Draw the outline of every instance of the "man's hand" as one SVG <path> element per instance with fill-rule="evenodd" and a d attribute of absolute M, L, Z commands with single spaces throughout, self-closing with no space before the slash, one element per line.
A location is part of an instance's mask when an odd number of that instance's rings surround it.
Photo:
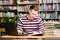
<path fill-rule="evenodd" d="M 18 35 L 20 35 L 24 32 L 23 31 L 18 30 Z"/>
<path fill-rule="evenodd" d="M 35 31 L 34 30 L 33 34 L 39 34 L 39 32 Z"/>

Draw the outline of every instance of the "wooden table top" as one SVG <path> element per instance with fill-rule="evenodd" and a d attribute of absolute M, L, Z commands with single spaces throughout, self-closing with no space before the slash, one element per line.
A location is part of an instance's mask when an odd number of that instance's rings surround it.
<path fill-rule="evenodd" d="M 7 35 L 5 36 L 1 36 L 1 38 L 60 38 L 60 34 L 59 36 L 57 32 L 57 34 L 50 33 L 52 34 L 40 36 L 11 36 Z"/>
<path fill-rule="evenodd" d="M 60 29 L 46 29 L 44 35 L 42 36 L 11 36 L 9 35 L 1 36 L 1 38 L 60 38 Z"/>

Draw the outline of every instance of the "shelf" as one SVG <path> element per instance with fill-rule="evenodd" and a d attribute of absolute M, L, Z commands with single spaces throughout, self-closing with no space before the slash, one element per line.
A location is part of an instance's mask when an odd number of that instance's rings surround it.
<path fill-rule="evenodd" d="M 48 18 L 49 21 L 51 19 L 53 18 Z M 59 18 L 54 18 L 54 20 L 57 19 Z M 48 19 L 47 18 L 45 18 L 42 20 L 46 19 Z"/>
<path fill-rule="evenodd" d="M 20 11 L 17 13 L 24 12 L 29 12 L 27 11 Z"/>
<path fill-rule="evenodd" d="M 44 11 L 39 11 L 42 12 L 56 12 L 53 10 L 42 10 Z"/>
<path fill-rule="evenodd" d="M 60 10 L 57 11 L 60 12 Z"/>
<path fill-rule="evenodd" d="M 0 12 L 6 12 L 7 11 L 12 12 L 16 12 L 16 10 L 0 10 Z"/>
<path fill-rule="evenodd" d="M 60 3 L 38 3 L 41 4 L 60 4 Z"/>
<path fill-rule="evenodd" d="M 16 5 L 0 5 L 1 6 L 18 6 Z"/>
<path fill-rule="evenodd" d="M 7 18 L 9 17 L 5 17 L 3 18 Z M 9 18 L 13 18 L 15 17 L 11 17 Z M 1 16 L 0 18 L 2 18 Z"/>
<path fill-rule="evenodd" d="M 54 4 L 52 3 L 38 3 L 41 4 Z"/>
<path fill-rule="evenodd" d="M 60 22 L 44 22 L 44 24 L 49 24 L 47 23 L 52 24 L 50 23 L 55 24 L 60 24 Z"/>
<path fill-rule="evenodd" d="M 17 5 L 22 5 L 33 4 L 37 4 L 39 3 L 35 1 L 33 2 L 19 2 L 21 3 Z"/>
<path fill-rule="evenodd" d="M 39 12 L 56 12 L 53 10 L 48 10 L 44 11 L 45 10 Z M 17 13 L 24 12 L 29 12 L 27 11 L 20 11 Z M 60 10 L 56 11 L 59 12 L 60 12 Z"/>

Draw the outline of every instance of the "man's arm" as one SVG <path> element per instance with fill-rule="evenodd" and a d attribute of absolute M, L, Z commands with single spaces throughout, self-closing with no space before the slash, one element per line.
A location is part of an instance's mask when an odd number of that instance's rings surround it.
<path fill-rule="evenodd" d="M 36 30 L 40 33 L 44 33 L 44 23 L 41 19 L 39 22 L 39 30 Z"/>
<path fill-rule="evenodd" d="M 20 19 L 18 19 L 17 24 L 17 29 L 18 35 L 22 34 L 23 30 L 22 27 L 22 23 Z"/>

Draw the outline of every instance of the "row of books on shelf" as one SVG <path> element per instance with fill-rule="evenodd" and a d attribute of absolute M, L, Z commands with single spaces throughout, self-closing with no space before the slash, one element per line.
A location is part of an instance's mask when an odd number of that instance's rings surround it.
<path fill-rule="evenodd" d="M 28 11 L 31 5 L 26 5 L 24 6 L 18 6 L 17 9 L 18 13 L 20 11 Z"/>
<path fill-rule="evenodd" d="M 43 20 L 44 23 L 49 22 L 60 22 L 58 20 L 54 20 L 50 19 L 52 20 Z"/>
<path fill-rule="evenodd" d="M 39 6 L 39 10 L 43 11 L 44 10 L 60 10 L 60 4 L 55 4 L 51 5 L 41 5 Z"/>
<path fill-rule="evenodd" d="M 0 0 L 0 5 L 13 5 L 14 1 L 15 0 Z"/>
<path fill-rule="evenodd" d="M 39 0 L 39 3 L 60 3 L 60 0 Z"/>
<path fill-rule="evenodd" d="M 52 5 L 42 5 L 38 6 L 40 11 L 49 10 L 58 10 L 56 11 L 60 10 L 60 4 L 54 4 Z M 18 6 L 17 8 L 18 12 L 21 11 L 28 11 L 31 5 L 26 5 L 24 6 Z"/>
<path fill-rule="evenodd" d="M 14 17 L 15 15 L 15 13 L 14 12 L 10 12 L 4 13 L 6 12 L 0 12 L 0 17 Z"/>
<path fill-rule="evenodd" d="M 53 19 L 58 18 L 57 15 L 59 14 L 55 13 L 46 13 L 43 12 L 39 13 L 39 14 L 42 19 L 46 18 L 47 19 Z"/>
<path fill-rule="evenodd" d="M 58 14 L 56 13 L 46 13 L 43 12 L 39 13 L 38 17 L 39 16 L 43 19 L 57 19 L 58 18 Z M 18 13 L 18 16 L 21 17 L 27 14 L 23 13 L 25 14 L 21 13 Z"/>
<path fill-rule="evenodd" d="M 31 2 L 35 1 L 41 3 L 60 3 L 60 0 L 17 0 L 17 3 L 24 2 Z"/>
<path fill-rule="evenodd" d="M 38 1 L 36 0 L 18 0 L 16 1 L 23 2 L 29 2 L 32 1 L 30 2 L 34 1 Z"/>
<path fill-rule="evenodd" d="M 21 13 L 17 13 L 18 17 L 22 18 L 22 16 L 26 16 L 28 14 L 24 13 L 23 14 Z"/>
<path fill-rule="evenodd" d="M 16 10 L 17 9 L 16 6 L 0 6 L 0 10 Z"/>
<path fill-rule="evenodd" d="M 17 4 L 21 4 L 22 3 L 22 4 L 29 4 L 29 3 L 35 4 L 38 3 L 38 0 L 17 0 Z M 23 3 L 22 3 L 23 2 Z"/>

